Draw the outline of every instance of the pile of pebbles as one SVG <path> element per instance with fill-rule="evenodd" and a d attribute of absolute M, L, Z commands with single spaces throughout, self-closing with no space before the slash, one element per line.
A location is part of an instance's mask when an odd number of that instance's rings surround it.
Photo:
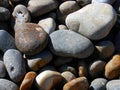
<path fill-rule="evenodd" d="M 0 0 L 0 90 L 120 90 L 120 36 L 120 0 Z"/>

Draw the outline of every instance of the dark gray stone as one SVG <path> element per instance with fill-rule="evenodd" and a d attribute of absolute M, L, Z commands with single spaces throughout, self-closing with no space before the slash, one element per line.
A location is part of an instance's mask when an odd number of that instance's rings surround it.
<path fill-rule="evenodd" d="M 25 62 L 23 59 L 22 54 L 17 50 L 14 49 L 10 49 L 6 51 L 3 58 L 4 58 L 4 63 L 8 73 L 12 81 L 17 82 L 15 83 L 20 83 L 21 82 L 23 78 L 26 73 Z"/>
<path fill-rule="evenodd" d="M 83 58 L 87 58 L 89 56 L 93 53 L 94 49 L 93 45 L 90 40 L 83 36 L 75 32 L 68 30 L 59 30 L 57 31 L 56 31 L 50 34 L 51 42 L 50 49 L 55 55 L 69 57 Z"/>
<path fill-rule="evenodd" d="M 91 84 L 89 88 L 89 90 L 106 90 L 106 86 L 107 80 L 103 78 L 98 78 L 94 79 L 91 83 Z M 112 89 L 111 88 L 111 90 L 112 90 Z"/>

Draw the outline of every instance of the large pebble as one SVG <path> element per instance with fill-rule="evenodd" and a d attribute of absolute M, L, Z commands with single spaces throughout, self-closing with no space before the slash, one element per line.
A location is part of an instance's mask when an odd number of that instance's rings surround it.
<path fill-rule="evenodd" d="M 89 86 L 89 85 L 88 81 L 86 77 L 80 77 L 75 79 L 74 79 L 64 85 L 63 90 L 88 90 Z"/>
<path fill-rule="evenodd" d="M 105 74 L 106 78 L 111 79 L 119 77 L 120 73 L 120 55 L 119 54 L 115 54 L 117 55 L 114 55 L 110 61 L 106 64 L 105 69 Z"/>
<path fill-rule="evenodd" d="M 8 50 L 9 49 L 15 49 L 16 48 L 15 43 L 15 41 L 13 37 L 12 38 L 12 34 L 11 36 L 7 31 L 3 30 L 0 30 L 0 50 L 2 50 L 4 52 Z"/>
<path fill-rule="evenodd" d="M 5 77 L 6 73 L 6 69 L 3 61 L 0 61 L 0 78 Z"/>
<path fill-rule="evenodd" d="M 91 84 L 89 88 L 89 90 L 106 90 L 106 88 L 107 80 L 103 78 L 98 78 L 94 79 L 91 83 Z"/>
<path fill-rule="evenodd" d="M 52 59 L 52 55 L 49 51 L 45 50 L 47 51 L 44 51 L 38 54 L 31 56 L 27 57 L 27 62 L 28 66 L 31 70 L 36 71 L 40 69 L 42 67 L 49 63 Z"/>
<path fill-rule="evenodd" d="M 31 23 L 18 22 L 17 24 L 16 22 L 15 29 L 15 42 L 16 46 L 19 50 L 27 55 L 33 55 L 37 54 L 43 50 L 43 48 L 44 50 L 48 42 L 48 36 L 46 32 L 37 24 Z"/>
<path fill-rule="evenodd" d="M 29 0 L 28 5 L 28 7 L 27 7 L 33 17 L 39 16 L 47 13 L 57 8 L 58 4 L 56 0 Z"/>
<path fill-rule="evenodd" d="M 10 12 L 7 8 L 1 7 L 0 8 L 0 21 L 5 21 L 9 19 L 10 17 Z"/>
<path fill-rule="evenodd" d="M 31 90 L 31 88 L 35 78 L 37 75 L 36 73 L 31 71 L 32 72 L 28 72 L 25 76 L 20 86 L 20 89 L 18 90 Z"/>
<path fill-rule="evenodd" d="M 69 30 L 60 30 L 56 31 L 50 34 L 51 42 L 50 49 L 55 55 L 69 57 L 84 58 L 88 57 L 89 56 L 93 53 L 94 49 L 93 45 L 90 40 L 79 34 Z"/>
<path fill-rule="evenodd" d="M 84 7 L 81 9 L 75 12 L 68 15 L 66 19 L 66 24 L 69 29 L 79 33 L 92 40 L 98 40 L 103 38 L 107 36 L 114 25 L 116 21 L 117 17 L 116 18 L 116 13 L 112 6 L 108 4 L 104 3 L 96 3 L 92 4 L 89 4 Z"/>
<path fill-rule="evenodd" d="M 36 82 L 39 88 L 39 90 L 52 90 L 61 82 L 62 78 L 62 77 L 59 72 L 49 70 L 45 70 L 47 71 L 44 71 L 39 74 L 38 75 L 36 78 Z"/>
<path fill-rule="evenodd" d="M 66 1 L 62 3 L 59 7 L 58 11 L 57 12 L 57 16 L 58 20 L 62 23 L 64 23 L 67 15 L 80 9 L 80 8 L 76 1 Z"/>
<path fill-rule="evenodd" d="M 6 79 L 0 79 L 0 90 L 18 90 L 19 89 L 17 85 L 13 82 Z"/>
<path fill-rule="evenodd" d="M 115 79 L 117 80 L 112 80 L 107 83 L 106 86 L 106 90 L 120 90 L 120 80 L 119 80 Z"/>
<path fill-rule="evenodd" d="M 17 83 L 21 83 L 21 81 L 22 81 L 24 76 L 26 72 L 25 61 L 23 60 L 22 53 L 17 50 L 13 49 L 11 49 L 7 50 L 4 54 L 4 58 L 3 56 L 4 60 L 4 63 L 8 73 L 12 81 L 16 82 Z"/>
<path fill-rule="evenodd" d="M 40 20 L 38 24 L 39 25 L 49 34 L 53 32 L 54 30 L 55 32 L 56 24 L 56 23 L 54 19 L 52 18 L 47 18 Z"/>

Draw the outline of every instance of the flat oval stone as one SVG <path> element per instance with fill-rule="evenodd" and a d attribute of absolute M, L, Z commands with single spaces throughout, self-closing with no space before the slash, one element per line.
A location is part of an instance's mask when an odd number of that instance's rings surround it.
<path fill-rule="evenodd" d="M 13 82 L 6 79 L 0 79 L 0 90 L 18 90 L 19 89 L 17 85 Z"/>
<path fill-rule="evenodd" d="M 56 24 L 56 23 L 54 19 L 52 18 L 47 18 L 40 20 L 38 24 L 39 25 L 49 34 L 53 32 L 54 30 L 55 32 Z"/>
<path fill-rule="evenodd" d="M 74 79 L 64 85 L 63 90 L 88 90 L 89 86 L 89 85 L 88 81 L 86 77 L 80 77 L 75 79 Z"/>
<path fill-rule="evenodd" d="M 120 73 L 120 55 L 119 54 L 115 54 L 117 55 L 114 55 L 110 61 L 106 64 L 105 69 L 105 77 L 109 79 L 113 79 L 119 77 Z"/>
<path fill-rule="evenodd" d="M 112 80 L 107 83 L 106 86 L 106 90 L 120 90 L 120 80 L 118 79 L 114 80 Z"/>
<path fill-rule="evenodd" d="M 32 86 L 34 80 L 37 75 L 36 73 L 31 71 L 31 72 L 26 73 L 26 74 L 20 86 L 20 89 L 18 90 L 30 90 Z"/>
<path fill-rule="evenodd" d="M 19 50 L 27 55 L 33 55 L 37 54 L 45 49 L 46 46 L 48 42 L 48 36 L 46 32 L 37 24 L 31 23 L 22 23 L 24 22 L 20 23 L 18 22 L 17 24 L 16 22 L 15 31 L 15 42 L 16 46 Z M 20 27 L 22 28 L 19 28 Z"/>
<path fill-rule="evenodd" d="M 107 36 L 114 25 L 117 19 L 116 13 L 114 9 L 111 5 L 104 3 L 96 3 L 92 4 L 89 4 L 84 7 L 81 9 L 75 12 L 68 15 L 66 19 L 66 23 L 67 27 L 71 30 L 79 33 L 92 40 L 99 40 Z"/>
<path fill-rule="evenodd" d="M 91 83 L 91 84 L 89 88 L 89 90 L 106 90 L 106 88 L 107 80 L 103 78 L 98 78 L 94 79 Z M 112 90 L 113 90 L 113 89 L 112 88 Z"/>
<path fill-rule="evenodd" d="M 44 71 L 39 74 L 38 75 L 36 78 L 36 82 L 40 90 L 53 90 L 54 88 L 55 87 L 61 82 L 62 78 L 62 77 L 59 72 L 49 70 L 45 70 L 47 71 Z M 52 82 L 51 83 L 51 81 L 52 81 Z"/>
<path fill-rule="evenodd" d="M 8 50 L 9 49 L 15 49 L 16 48 L 15 43 L 15 41 L 13 37 L 12 38 L 12 34 L 11 36 L 7 31 L 3 30 L 0 30 L 0 50 L 2 50 L 4 52 Z"/>
<path fill-rule="evenodd" d="M 93 45 L 90 40 L 83 36 L 79 34 L 69 30 L 60 30 L 56 31 L 50 34 L 50 35 L 51 42 L 50 49 L 55 55 L 68 57 L 83 58 L 87 58 L 89 56 L 93 53 L 94 49 Z"/>
<path fill-rule="evenodd" d="M 0 21 L 5 21 L 9 19 L 10 17 L 10 12 L 7 8 L 1 7 L 0 8 Z"/>
<path fill-rule="evenodd" d="M 42 67 L 46 65 L 51 61 L 53 56 L 52 56 L 51 52 L 50 52 L 46 50 L 47 51 L 44 51 L 38 54 L 31 56 L 27 57 L 27 62 L 28 66 L 31 70 L 36 71 L 40 69 Z"/>
<path fill-rule="evenodd" d="M 25 61 L 23 60 L 22 53 L 17 50 L 13 49 L 10 49 L 5 52 L 3 57 L 5 66 L 7 70 L 9 76 L 11 80 L 17 83 L 21 83 L 21 81 L 22 81 L 24 76 L 26 72 Z"/>
<path fill-rule="evenodd" d="M 5 77 L 6 73 L 6 69 L 3 61 L 0 61 L 0 78 Z"/>
<path fill-rule="evenodd" d="M 58 4 L 56 0 L 29 0 L 28 5 L 28 7 L 27 7 L 33 17 L 39 16 L 47 13 L 57 8 Z"/>

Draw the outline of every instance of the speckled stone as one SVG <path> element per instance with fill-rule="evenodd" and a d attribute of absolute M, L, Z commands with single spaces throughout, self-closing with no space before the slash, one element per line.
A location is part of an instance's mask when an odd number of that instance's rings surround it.
<path fill-rule="evenodd" d="M 120 73 L 120 55 L 119 54 L 115 54 L 110 61 L 106 64 L 105 69 L 105 77 L 109 79 L 113 79 L 119 77 Z"/>
<path fill-rule="evenodd" d="M 94 49 L 93 45 L 90 40 L 83 36 L 75 32 L 68 30 L 57 30 L 50 34 L 51 43 L 50 45 L 50 49 L 55 55 L 68 57 L 83 58 L 87 58 L 89 56 L 93 53 Z"/>
<path fill-rule="evenodd" d="M 105 66 L 106 64 L 106 62 L 101 60 L 97 60 L 93 62 L 92 62 L 89 67 L 89 73 L 91 77 L 98 77 L 102 75 L 103 75 Z"/>
<path fill-rule="evenodd" d="M 2 78 L 6 76 L 6 69 L 3 61 L 0 61 L 0 78 Z"/>
<path fill-rule="evenodd" d="M 88 81 L 86 77 L 80 77 L 75 79 L 74 79 L 64 85 L 63 90 L 88 90 L 89 86 L 89 85 Z"/>
<path fill-rule="evenodd" d="M 5 21 L 9 19 L 10 17 L 10 12 L 7 8 L 1 7 L 0 8 L 0 21 Z"/>
<path fill-rule="evenodd" d="M 0 90 L 18 90 L 19 89 L 17 85 L 13 82 L 9 80 L 5 79 L 0 79 Z"/>
<path fill-rule="evenodd" d="M 106 86 L 106 90 L 120 90 L 120 80 L 118 79 L 114 80 L 112 80 L 107 83 Z"/>
<path fill-rule="evenodd" d="M 42 67 L 46 65 L 51 61 L 53 56 L 52 56 L 51 52 L 50 52 L 46 50 L 38 54 L 31 56 L 27 57 L 27 62 L 28 66 L 31 70 L 36 71 L 40 69 Z"/>
<path fill-rule="evenodd" d="M 47 70 L 45 71 L 44 71 L 39 74 L 38 75 L 36 78 L 36 82 L 38 86 L 39 90 L 52 90 L 61 82 L 62 78 L 61 74 L 59 72 Z M 52 81 L 54 82 L 51 82 Z"/>
<path fill-rule="evenodd" d="M 26 73 L 26 74 L 20 86 L 20 89 L 18 90 L 31 90 L 32 85 L 34 80 L 37 75 L 36 73 L 31 71 L 31 72 Z"/>
<path fill-rule="evenodd" d="M 28 7 L 27 7 L 33 17 L 39 16 L 47 13 L 57 8 L 58 4 L 56 0 L 29 0 L 28 5 Z"/>
<path fill-rule="evenodd" d="M 47 18 L 40 20 L 38 24 L 39 25 L 49 34 L 53 32 L 54 30 L 55 32 L 56 24 L 56 23 L 54 19 L 52 18 Z"/>
<path fill-rule="evenodd" d="M 5 66 L 7 70 L 9 76 L 11 80 L 17 83 L 21 83 L 21 82 L 23 79 L 26 72 L 25 61 L 23 60 L 22 53 L 17 50 L 13 49 L 10 49 L 5 52 L 3 57 Z"/>
<path fill-rule="evenodd" d="M 17 48 L 22 52 L 27 55 L 34 55 L 39 53 L 44 50 L 48 42 L 48 36 L 46 32 L 37 24 L 33 23 L 29 23 L 19 22 L 17 24 L 16 22 L 15 29 L 15 43 Z M 19 28 L 20 27 L 22 28 Z"/>
<path fill-rule="evenodd" d="M 114 25 L 117 19 L 116 13 L 114 9 L 111 5 L 104 3 L 96 3 L 92 4 L 89 4 L 84 7 L 81 9 L 75 12 L 68 15 L 66 19 L 66 23 L 67 27 L 71 30 L 79 33 L 92 40 L 99 40 L 107 36 Z"/>
<path fill-rule="evenodd" d="M 3 30 L 0 30 L 0 50 L 2 50 L 4 52 L 8 50 L 9 49 L 15 49 L 16 48 L 15 43 L 15 41 L 12 35 L 10 35 L 7 31 Z"/>
<path fill-rule="evenodd" d="M 107 80 L 103 78 L 97 78 L 93 80 L 90 85 L 89 90 L 106 90 L 106 88 Z M 112 88 L 112 90 L 113 90 L 113 89 Z"/>

